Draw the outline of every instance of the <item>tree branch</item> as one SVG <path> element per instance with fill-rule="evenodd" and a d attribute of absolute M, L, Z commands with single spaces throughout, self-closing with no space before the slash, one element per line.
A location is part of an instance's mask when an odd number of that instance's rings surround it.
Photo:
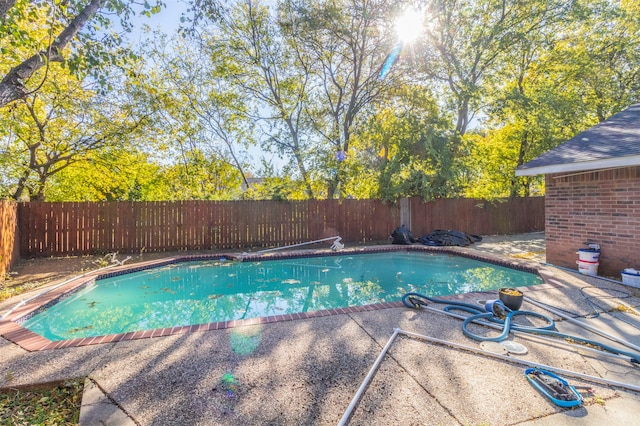
<path fill-rule="evenodd" d="M 47 49 L 37 53 L 10 70 L 0 83 L 0 107 L 7 105 L 9 103 L 27 96 L 29 92 L 25 86 L 25 81 L 35 74 L 40 68 L 50 61 L 62 62 L 62 51 L 70 42 L 82 29 L 86 24 L 105 4 L 107 0 L 91 0 L 89 4 L 83 9 L 55 39 Z M 5 6 L 11 7 L 16 0 L 0 0 L 0 14 Z"/>
<path fill-rule="evenodd" d="M 16 1 L 17 0 L 0 0 L 0 20 L 4 20 L 5 19 L 9 9 L 11 9 L 14 5 Z"/>

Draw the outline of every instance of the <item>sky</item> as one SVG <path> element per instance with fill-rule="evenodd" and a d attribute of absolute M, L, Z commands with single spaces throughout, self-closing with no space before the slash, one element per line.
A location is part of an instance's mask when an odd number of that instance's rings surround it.
<path fill-rule="evenodd" d="M 135 28 L 132 33 L 127 36 L 134 45 L 145 38 L 144 27 L 148 26 L 152 29 L 159 29 L 168 34 L 174 33 L 179 27 L 181 23 L 180 20 L 181 15 L 186 11 L 188 7 L 183 1 L 173 0 L 165 0 L 165 5 L 160 12 L 149 17 L 142 15 L 139 13 L 130 19 Z"/>

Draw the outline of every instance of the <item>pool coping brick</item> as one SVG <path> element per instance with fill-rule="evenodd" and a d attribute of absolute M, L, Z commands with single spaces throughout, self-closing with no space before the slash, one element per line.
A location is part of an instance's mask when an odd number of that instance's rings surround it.
<path fill-rule="evenodd" d="M 203 260 L 229 259 L 242 262 L 262 260 L 279 260 L 303 257 L 314 257 L 399 251 L 418 252 L 422 251 L 456 255 L 538 275 L 543 280 L 542 284 L 527 287 L 527 291 L 560 287 L 561 283 L 556 283 L 551 272 L 543 265 L 532 266 L 530 262 L 513 259 L 508 259 L 488 253 L 470 252 L 459 247 L 446 247 L 384 245 L 345 249 L 338 251 L 316 250 L 300 250 L 260 255 L 242 253 L 204 254 L 177 256 L 126 265 L 119 265 L 106 270 L 100 269 L 70 279 L 52 288 L 34 301 L 29 301 L 18 307 L 6 319 L 0 320 L 0 335 L 30 352 L 119 342 L 123 341 L 145 339 L 188 333 L 194 333 L 233 328 L 244 326 L 298 320 L 392 308 L 403 306 L 402 302 L 382 302 L 366 305 L 345 307 L 291 314 L 282 314 L 271 316 L 155 329 L 143 330 L 100 336 L 95 336 L 57 341 L 51 341 L 21 326 L 22 322 L 44 309 L 96 280 L 178 263 Z M 460 298 L 464 295 L 448 295 L 439 297 L 446 299 Z"/>

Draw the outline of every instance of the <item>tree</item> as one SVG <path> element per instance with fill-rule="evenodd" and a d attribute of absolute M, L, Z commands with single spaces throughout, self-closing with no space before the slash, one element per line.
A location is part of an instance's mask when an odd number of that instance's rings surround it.
<path fill-rule="evenodd" d="M 177 154 L 176 163 L 187 172 L 197 163 L 198 169 L 207 163 L 210 171 L 234 168 L 238 173 L 224 173 L 238 181 L 228 181 L 229 194 L 235 193 L 243 182 L 247 185 L 249 173 L 246 157 L 246 149 L 252 142 L 252 124 L 246 120 L 247 106 L 225 79 L 218 75 L 217 66 L 206 50 L 201 47 L 199 39 L 176 37 L 169 42 L 163 35 L 155 34 L 154 40 L 143 47 L 149 57 L 145 78 L 135 78 L 140 86 L 135 89 L 140 105 L 146 105 L 153 117 L 154 136 Z M 219 197 L 219 194 L 206 194 L 194 189 L 199 198 Z M 165 50 L 166 45 L 171 45 L 171 49 Z M 204 162 L 201 157 L 209 159 Z"/>
<path fill-rule="evenodd" d="M 583 7 L 570 32 L 555 45 L 553 53 L 557 62 L 567 64 L 561 71 L 561 78 L 566 81 L 577 82 L 581 87 L 581 95 L 590 114 L 595 114 L 600 122 L 630 105 L 640 100 L 640 8 L 636 5 L 606 1 L 584 2 Z"/>
<path fill-rule="evenodd" d="M 454 196 L 459 193 L 459 175 L 461 168 L 460 162 L 454 157 L 452 143 L 453 139 L 450 119 L 439 110 L 436 100 L 421 86 L 406 85 L 396 89 L 387 101 L 382 103 L 363 130 L 355 135 L 353 141 L 354 154 L 347 164 L 351 174 L 357 177 L 348 181 L 349 194 L 355 194 L 357 198 L 365 197 L 378 198 L 388 201 L 394 201 L 401 197 L 417 196 L 427 200 Z M 364 189 L 364 194 L 358 193 L 357 187 Z"/>
<path fill-rule="evenodd" d="M 137 116 L 126 99 L 119 99 L 114 96 L 104 97 L 85 87 L 64 69 L 54 66 L 48 71 L 54 77 L 43 83 L 42 90 L 31 94 L 6 108 L 3 117 L 5 151 L 12 159 L 0 164 L 5 170 L 6 175 L 15 178 L 11 184 L 11 197 L 17 200 L 26 197 L 33 200 L 44 200 L 46 184 L 53 176 L 73 163 L 86 160 L 88 153 L 122 143 L 128 138 L 135 138 L 135 132 L 140 130 L 146 120 L 146 116 Z"/>
<path fill-rule="evenodd" d="M 100 76 L 100 62 L 115 62 L 115 52 L 111 48 L 118 45 L 120 41 L 118 37 L 107 36 L 100 31 L 111 26 L 110 18 L 98 14 L 102 10 L 120 15 L 124 29 L 129 28 L 128 17 L 133 12 L 131 6 L 133 2 L 117 0 L 91 0 L 85 4 L 82 0 L 63 2 L 31 2 L 27 0 L 3 0 L 0 4 L 0 37 L 3 41 L 3 52 L 21 50 L 25 56 L 13 57 L 8 69 L 0 69 L 4 76 L 0 82 L 0 108 L 19 99 L 23 99 L 40 88 L 49 75 L 48 73 L 40 74 L 41 80 L 33 79 L 37 71 L 44 67 L 48 69 L 53 62 L 66 63 L 77 71 L 86 71 L 93 67 L 95 76 Z M 48 9 L 43 13 L 49 17 L 46 27 L 50 35 L 42 41 L 32 35 L 39 29 L 29 24 L 31 18 L 42 14 L 44 9 Z M 143 6 L 147 12 L 157 13 L 163 3 L 159 0 L 153 7 L 145 1 Z M 78 43 L 72 46 L 75 39 Z M 94 26 L 87 26 L 91 22 Z"/>
<path fill-rule="evenodd" d="M 182 200 L 187 199 L 212 200 L 232 200 L 241 198 L 241 177 L 237 168 L 215 157 L 207 156 L 196 148 L 185 153 L 185 158 L 179 163 L 163 167 L 162 175 L 171 189 L 171 193 L 166 199 Z"/>
<path fill-rule="evenodd" d="M 471 121 L 480 108 L 487 92 L 484 84 L 492 79 L 499 68 L 500 63 L 511 50 L 513 44 L 545 26 L 551 26 L 565 15 L 571 2 L 518 0 L 505 1 L 499 0 L 440 0 L 430 9 L 426 10 L 428 24 L 422 48 L 422 71 L 428 80 L 440 83 L 442 89 L 456 116 L 455 130 L 461 137 L 465 134 Z"/>
<path fill-rule="evenodd" d="M 369 104 L 383 94 L 388 84 L 379 78 L 381 64 L 388 51 L 388 2 L 363 0 L 325 1 L 290 0 L 281 4 L 282 21 L 287 21 L 287 40 L 301 52 L 298 56 L 306 69 L 313 73 L 314 81 L 308 96 L 311 102 L 307 106 L 315 135 L 319 136 L 319 154 L 317 171 L 327 182 L 327 198 L 344 195 L 344 188 L 340 189 L 341 185 L 347 177 L 342 159 L 349 155 L 352 135 L 359 123 L 365 123 Z"/>
<path fill-rule="evenodd" d="M 106 146 L 101 149 L 86 153 L 82 160 L 70 164 L 47 180 L 45 191 L 45 201 L 61 201 L 150 201 L 171 199 L 177 195 L 165 177 L 161 166 L 150 159 L 148 154 L 139 150 L 132 146 Z"/>
<path fill-rule="evenodd" d="M 16 0 L 0 0 L 0 20 L 4 21 L 6 17 L 8 11 L 13 7 L 16 2 Z"/>
<path fill-rule="evenodd" d="M 487 84 L 489 96 L 484 97 L 487 128 L 465 139 L 471 154 L 467 166 L 469 171 L 466 196 L 485 198 L 527 196 L 544 192 L 541 177 L 514 177 L 514 169 L 640 99 L 638 54 L 640 45 L 636 29 L 638 24 L 628 12 L 608 2 L 584 2 L 576 5 L 566 19 L 548 22 L 545 26 L 521 35 L 511 46 L 508 54 L 503 57 L 494 79 Z"/>
<path fill-rule="evenodd" d="M 287 40 L 283 28 L 284 23 L 276 20 L 275 12 L 259 2 L 242 0 L 220 17 L 220 33 L 206 39 L 205 47 L 212 58 L 224 58 L 214 60 L 216 76 L 228 82 L 247 107 L 240 113 L 256 124 L 256 136 L 266 150 L 275 151 L 290 158 L 293 164 L 292 169 L 296 171 L 304 185 L 307 198 L 315 198 L 309 170 L 310 138 L 308 130 L 309 120 L 306 112 L 307 94 L 310 83 L 310 72 L 300 58 L 301 52 Z"/>

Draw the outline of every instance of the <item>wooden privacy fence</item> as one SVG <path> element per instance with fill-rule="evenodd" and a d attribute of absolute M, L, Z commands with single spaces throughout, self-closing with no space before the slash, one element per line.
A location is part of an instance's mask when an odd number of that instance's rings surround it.
<path fill-rule="evenodd" d="M 474 199 L 439 199 L 426 203 L 418 198 L 410 198 L 411 223 L 410 228 L 414 236 L 421 236 L 437 229 L 454 229 L 477 235 L 487 235 L 508 234 L 544 231 L 545 227 L 545 208 L 544 197 L 535 197 L 531 198 L 523 198 L 501 199 L 490 201 Z"/>
<path fill-rule="evenodd" d="M 0 283 L 2 283 L 4 276 L 10 269 L 12 262 L 18 258 L 18 242 L 16 237 L 17 227 L 17 204 L 12 201 L 4 201 L 0 200 Z"/>
<path fill-rule="evenodd" d="M 362 242 L 385 239 L 390 231 L 389 224 L 398 223 L 399 209 L 376 200 L 315 200 L 283 202 L 269 201 L 215 201 L 68 203 L 19 203 L 19 212 L 21 257 L 100 253 L 118 251 L 122 252 L 188 250 L 230 249 L 248 247 L 268 247 L 294 244 L 339 235 L 347 242 Z"/>
<path fill-rule="evenodd" d="M 104 253 L 118 251 L 124 253 L 187 250 L 233 249 L 250 247 L 261 248 L 291 245 L 339 235 L 347 244 L 387 241 L 391 231 L 401 223 L 401 218 L 409 217 L 412 225 L 417 227 L 413 236 L 419 236 L 434 229 L 456 229 L 480 234 L 530 232 L 544 229 L 544 198 L 501 201 L 491 205 L 481 200 L 438 200 L 427 204 L 415 198 L 400 204 L 411 210 L 402 212 L 398 205 L 385 204 L 378 200 L 343 200 L 275 201 L 220 201 L 47 203 L 43 202 L 18 203 L 20 253 L 21 257 L 52 256 Z"/>

